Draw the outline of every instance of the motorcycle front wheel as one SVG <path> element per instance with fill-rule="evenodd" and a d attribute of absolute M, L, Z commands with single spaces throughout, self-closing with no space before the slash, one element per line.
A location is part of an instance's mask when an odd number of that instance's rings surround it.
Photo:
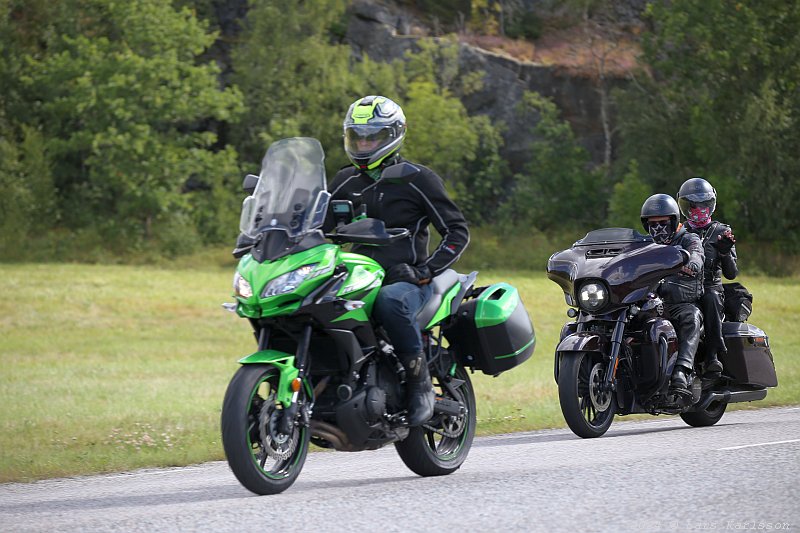
<path fill-rule="evenodd" d="M 604 392 L 599 387 L 608 369 L 600 356 L 594 356 L 590 353 L 567 354 L 561 358 L 558 380 L 559 399 L 562 413 L 570 429 L 578 436 L 584 438 L 594 438 L 602 436 L 610 427 L 616 411 L 616 403 L 611 392 Z"/>
<path fill-rule="evenodd" d="M 459 401 L 465 408 L 463 413 L 458 416 L 449 416 L 442 414 L 435 414 L 431 420 L 419 427 L 411 428 L 407 437 L 402 441 L 395 443 L 396 450 L 407 467 L 420 476 L 438 476 L 450 474 L 459 468 L 467 457 L 474 437 L 476 422 L 476 405 L 473 386 L 466 369 L 458 367 L 453 378 L 464 382 L 455 388 L 455 394 L 442 385 L 444 378 L 433 376 L 434 389 L 438 397 Z"/>
<path fill-rule="evenodd" d="M 287 489 L 294 483 L 304 464 L 308 451 L 310 433 L 307 427 L 293 424 L 289 433 L 282 433 L 283 405 L 276 399 L 280 373 L 275 367 L 268 365 L 243 365 L 236 373 L 228 386 L 222 408 L 221 421 L 222 441 L 228 463 L 235 476 L 244 487 L 259 495 L 277 494 Z"/>

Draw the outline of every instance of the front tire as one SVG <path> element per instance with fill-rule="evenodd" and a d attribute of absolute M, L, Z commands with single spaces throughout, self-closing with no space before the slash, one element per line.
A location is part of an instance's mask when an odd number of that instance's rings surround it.
<path fill-rule="evenodd" d="M 456 394 L 451 394 L 442 384 L 444 379 L 434 375 L 434 388 L 438 396 L 459 401 L 465 408 L 465 412 L 458 416 L 447 416 L 443 414 L 434 414 L 433 418 L 422 426 L 411 428 L 407 437 L 402 441 L 395 443 L 396 450 L 407 467 L 420 476 L 439 476 L 449 474 L 460 468 L 467 456 L 474 438 L 476 423 L 476 404 L 473 387 L 468 374 L 464 368 L 458 367 L 453 377 L 457 380 L 463 380 L 462 384 L 456 388 Z"/>
<path fill-rule="evenodd" d="M 616 411 L 616 403 L 611 392 L 603 393 L 598 391 L 596 386 L 608 370 L 601 361 L 600 357 L 592 357 L 591 353 L 583 353 L 563 355 L 561 360 L 558 381 L 559 399 L 562 413 L 570 429 L 578 436 L 584 438 L 594 438 L 599 437 L 606 433 L 612 422 Z"/>
<path fill-rule="evenodd" d="M 725 412 L 727 407 L 727 402 L 713 402 L 705 409 L 691 412 L 681 413 L 680 416 L 687 424 L 693 427 L 706 427 L 714 425 L 721 419 Z"/>
<path fill-rule="evenodd" d="M 236 373 L 229 384 L 222 407 L 221 422 L 222 439 L 225 452 L 231 470 L 244 487 L 259 495 L 277 494 L 289 488 L 294 482 L 302 469 L 307 455 L 310 436 L 309 428 L 296 424 L 288 435 L 279 430 L 283 407 L 276 399 L 280 371 L 269 365 L 243 365 Z M 301 391 L 299 402 L 303 398 Z"/>

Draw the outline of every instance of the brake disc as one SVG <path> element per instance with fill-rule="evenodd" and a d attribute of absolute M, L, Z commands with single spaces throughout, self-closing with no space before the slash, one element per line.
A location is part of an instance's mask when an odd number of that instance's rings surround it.
<path fill-rule="evenodd" d="M 602 388 L 604 382 L 605 366 L 601 363 L 596 363 L 591 370 L 589 378 L 589 388 L 590 398 L 593 405 L 598 412 L 606 411 L 609 407 L 611 402 L 611 391 L 604 391 Z"/>
<path fill-rule="evenodd" d="M 275 408 L 275 404 L 268 399 L 262 406 L 259 415 L 259 433 L 262 445 L 267 455 L 274 460 L 285 460 L 291 457 L 297 446 L 297 429 L 290 435 L 285 434 L 277 431 L 277 427 L 282 415 L 282 411 Z"/>

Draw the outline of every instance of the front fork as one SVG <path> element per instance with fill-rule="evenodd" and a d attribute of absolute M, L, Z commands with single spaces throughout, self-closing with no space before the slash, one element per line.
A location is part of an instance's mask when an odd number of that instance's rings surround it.
<path fill-rule="evenodd" d="M 619 313 L 616 318 L 614 329 L 610 340 L 611 344 L 609 367 L 602 385 L 603 391 L 615 392 L 615 377 L 619 361 L 624 332 L 627 321 L 627 309 L 623 309 Z"/>
<path fill-rule="evenodd" d="M 296 376 L 289 385 L 291 387 L 292 393 L 289 404 L 284 407 L 278 430 L 284 434 L 288 434 L 292 431 L 300 406 L 298 401 L 300 389 L 304 386 L 308 360 L 308 354 L 312 329 L 312 325 L 309 323 L 304 326 L 294 359 L 294 365 L 297 370 Z M 258 334 L 258 347 L 259 351 L 264 351 L 268 350 L 270 335 L 270 328 L 262 328 Z M 303 424 L 308 426 L 310 413 L 303 413 Z"/>
<path fill-rule="evenodd" d="M 300 341 L 298 344 L 295 361 L 296 366 L 299 372 L 292 384 L 292 388 L 293 392 L 290 405 L 284 410 L 279 429 L 283 434 L 288 434 L 292 431 L 300 406 L 298 402 L 299 393 L 305 382 L 305 377 L 307 368 L 308 354 L 312 329 L 312 325 L 309 323 L 304 326 Z M 308 423 L 309 413 L 305 413 L 303 418 L 304 422 Z"/>

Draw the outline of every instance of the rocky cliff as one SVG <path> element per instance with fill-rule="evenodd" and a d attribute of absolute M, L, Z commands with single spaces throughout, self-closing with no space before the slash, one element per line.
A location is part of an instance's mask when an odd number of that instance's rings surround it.
<path fill-rule="evenodd" d="M 562 111 L 563 118 L 569 122 L 582 145 L 586 147 L 595 163 L 602 163 L 605 140 L 602 123 L 597 77 L 585 71 L 581 72 L 562 64 L 545 64 L 515 59 L 506 54 L 494 52 L 461 42 L 459 56 L 461 72 L 481 71 L 485 73 L 481 90 L 462 98 L 469 114 L 487 114 L 495 120 L 502 120 L 507 126 L 504 136 L 506 141 L 505 154 L 514 169 L 519 170 L 528 158 L 528 148 L 532 140 L 531 124 L 523 122 L 514 109 L 525 91 L 536 91 L 552 99 Z M 365 54 L 374 59 L 389 60 L 400 58 L 407 51 L 413 49 L 420 36 L 430 33 L 430 29 L 395 2 L 380 2 L 376 0 L 357 0 L 351 5 L 346 37 L 357 56 Z M 637 25 L 646 0 L 630 0 L 619 4 L 616 16 L 630 27 Z M 611 72 L 610 86 L 617 86 L 626 84 L 624 73 Z"/>

